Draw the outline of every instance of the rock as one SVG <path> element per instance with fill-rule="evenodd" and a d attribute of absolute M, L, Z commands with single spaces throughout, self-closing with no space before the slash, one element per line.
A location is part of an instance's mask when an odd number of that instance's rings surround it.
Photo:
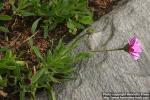
<path fill-rule="evenodd" d="M 119 6 L 111 12 L 103 17 L 91 26 L 97 31 L 90 36 L 84 37 L 80 42 L 74 52 L 75 53 L 83 51 L 96 50 L 100 50 L 105 48 L 109 49 L 122 47 L 126 44 L 130 36 L 137 35 L 141 41 L 143 46 L 143 52 L 140 59 L 138 61 L 134 61 L 127 52 L 123 51 L 119 51 L 105 52 L 97 53 L 90 58 L 83 61 L 76 65 L 79 69 L 75 75 L 78 79 L 65 83 L 64 89 L 58 93 L 58 100 L 103 100 L 102 93 L 107 92 L 150 92 L 150 0 L 120 0 Z"/>

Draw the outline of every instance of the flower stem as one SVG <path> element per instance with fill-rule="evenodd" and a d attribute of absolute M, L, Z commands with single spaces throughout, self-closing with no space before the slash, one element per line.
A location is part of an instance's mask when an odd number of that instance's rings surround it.
<path fill-rule="evenodd" d="M 100 52 L 111 51 L 124 50 L 124 48 L 118 48 L 116 49 L 103 50 L 95 50 L 89 52 Z"/>

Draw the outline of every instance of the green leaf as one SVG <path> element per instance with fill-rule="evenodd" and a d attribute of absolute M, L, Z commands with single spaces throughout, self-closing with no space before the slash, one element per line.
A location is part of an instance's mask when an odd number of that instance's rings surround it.
<path fill-rule="evenodd" d="M 46 86 L 48 94 L 48 95 L 51 100 L 56 100 L 56 96 L 55 92 L 49 83 L 48 82 Z M 50 96 L 50 94 L 51 94 L 51 95 Z"/>
<path fill-rule="evenodd" d="M 51 61 L 53 58 L 52 52 L 49 50 L 48 49 L 46 59 L 47 61 Z"/>
<path fill-rule="evenodd" d="M 20 86 L 20 90 L 21 88 L 19 96 L 20 100 L 24 100 L 26 89 L 25 91 L 25 86 L 21 85 Z"/>
<path fill-rule="evenodd" d="M 45 71 L 44 67 L 43 69 L 42 69 L 38 71 L 37 71 L 35 75 L 33 75 L 32 80 L 32 82 L 33 84 L 37 82 L 44 73 Z"/>
<path fill-rule="evenodd" d="M 0 86 L 2 87 L 6 87 L 7 85 L 7 81 L 2 79 L 1 75 L 0 77 Z"/>
<path fill-rule="evenodd" d="M 7 85 L 7 81 L 4 80 L 0 80 L 0 86 L 2 87 L 6 87 Z"/>
<path fill-rule="evenodd" d="M 12 58 L 13 60 L 13 54 L 11 50 L 7 50 L 5 54 L 5 58 L 8 59 Z"/>
<path fill-rule="evenodd" d="M 0 27 L 0 32 L 7 32 L 5 33 L 9 32 L 8 28 L 1 26 Z"/>
<path fill-rule="evenodd" d="M 0 64 L 0 69 L 5 69 L 12 70 L 16 69 L 16 66 L 10 66 L 2 64 Z"/>
<path fill-rule="evenodd" d="M 16 69 L 17 65 L 16 62 L 15 57 L 10 50 L 7 50 L 4 56 L 0 61 L 0 70 L 4 70 L 2 69 L 7 70 L 12 70 Z"/>
<path fill-rule="evenodd" d="M 9 2 L 12 6 L 13 4 L 14 6 L 15 0 L 9 0 Z"/>
<path fill-rule="evenodd" d="M 51 90 L 52 100 L 56 100 L 56 95 L 54 90 L 52 88 Z"/>
<path fill-rule="evenodd" d="M 41 59 L 39 60 L 44 60 L 44 59 L 41 53 L 40 52 L 38 47 L 34 46 L 33 45 L 33 40 L 31 39 L 29 39 L 29 43 L 31 47 L 31 48 L 34 52 L 37 57 Z"/>
<path fill-rule="evenodd" d="M 40 52 L 38 47 L 33 46 L 32 48 L 37 57 L 41 59 L 41 60 L 45 60 L 44 59 L 41 53 Z"/>
<path fill-rule="evenodd" d="M 67 27 L 69 28 L 69 32 L 75 35 L 77 31 L 77 29 L 74 21 L 70 19 L 67 21 Z"/>
<path fill-rule="evenodd" d="M 50 75 L 51 76 L 49 76 L 51 81 L 55 83 L 62 83 L 54 77 Z"/>
<path fill-rule="evenodd" d="M 0 2 L 0 10 L 3 9 L 3 3 Z"/>
<path fill-rule="evenodd" d="M 93 21 L 92 16 L 82 16 L 78 19 L 80 23 L 85 24 L 92 24 Z"/>
<path fill-rule="evenodd" d="M 54 51 L 56 51 L 53 53 L 59 53 L 64 50 L 64 44 L 62 39 L 60 39 L 59 42 Z"/>
<path fill-rule="evenodd" d="M 21 67 L 19 66 L 18 65 L 14 71 L 14 75 L 16 76 L 17 80 L 19 80 L 20 82 L 21 78 L 21 73 L 22 75 L 21 71 Z"/>
<path fill-rule="evenodd" d="M 30 6 L 31 3 L 27 0 L 19 0 L 18 3 L 18 9 L 21 10 L 22 10 Z"/>
<path fill-rule="evenodd" d="M 29 39 L 29 43 L 32 49 L 33 46 L 33 42 L 32 38 Z"/>
<path fill-rule="evenodd" d="M 0 15 L 0 20 L 5 20 L 3 21 L 10 20 L 13 18 L 11 16 L 5 15 Z"/>
<path fill-rule="evenodd" d="M 31 30 L 32 33 L 35 33 L 36 30 L 39 22 L 41 19 L 42 18 L 39 18 L 35 21 L 34 22 L 32 25 Z"/>
<path fill-rule="evenodd" d="M 49 29 L 48 31 L 48 26 L 44 26 L 44 38 L 46 39 L 48 37 L 48 33 Z"/>
<path fill-rule="evenodd" d="M 35 14 L 31 12 L 25 11 L 27 10 L 22 10 L 22 16 L 26 17 L 29 16 L 34 16 Z"/>
<path fill-rule="evenodd" d="M 2 52 L 8 50 L 8 47 L 2 47 L 4 48 L 0 48 L 0 52 Z"/>
<path fill-rule="evenodd" d="M 48 82 L 48 83 L 52 81 L 49 79 L 49 75 L 47 73 L 45 74 L 40 77 L 40 81 L 38 81 L 39 86 L 40 85 L 43 85 Z"/>

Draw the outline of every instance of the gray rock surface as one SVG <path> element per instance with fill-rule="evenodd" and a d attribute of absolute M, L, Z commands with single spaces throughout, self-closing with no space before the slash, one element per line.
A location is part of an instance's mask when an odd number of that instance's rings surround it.
<path fill-rule="evenodd" d="M 111 12 L 103 17 L 91 26 L 97 31 L 90 36 L 83 38 L 74 53 L 81 51 L 96 50 L 100 50 L 104 48 L 110 49 L 111 48 L 116 48 L 124 46 L 127 42 L 129 37 L 135 34 L 138 36 L 142 43 L 143 47 L 143 52 L 140 59 L 138 61 L 134 61 L 127 52 L 121 51 L 105 52 L 101 53 L 97 53 L 90 58 L 83 61 L 76 66 L 80 68 L 76 74 L 77 80 L 70 81 L 66 83 L 63 90 L 59 92 L 58 96 L 58 100 L 103 100 L 102 95 L 103 92 L 150 92 L 150 0 L 121 0 L 118 6 Z"/>

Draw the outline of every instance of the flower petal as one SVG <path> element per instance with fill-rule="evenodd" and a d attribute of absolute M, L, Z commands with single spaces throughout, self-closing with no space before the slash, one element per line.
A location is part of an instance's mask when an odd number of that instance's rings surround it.
<path fill-rule="evenodd" d="M 131 45 L 135 45 L 134 44 L 136 40 L 136 36 L 134 36 L 130 38 L 128 42 L 130 46 Z"/>
<path fill-rule="evenodd" d="M 130 53 L 132 57 L 134 60 L 138 60 L 140 57 L 139 53 L 132 53 L 134 52 Z"/>
<path fill-rule="evenodd" d="M 140 42 L 136 36 L 133 36 L 133 37 L 129 39 L 128 44 L 128 52 L 132 57 L 134 60 L 140 59 L 139 58 L 142 51 L 142 46 Z"/>
<path fill-rule="evenodd" d="M 141 53 L 142 51 L 142 50 L 141 46 L 137 45 L 132 45 L 134 46 L 130 47 L 133 51 L 131 52 L 134 52 L 139 53 L 137 52 Z"/>

